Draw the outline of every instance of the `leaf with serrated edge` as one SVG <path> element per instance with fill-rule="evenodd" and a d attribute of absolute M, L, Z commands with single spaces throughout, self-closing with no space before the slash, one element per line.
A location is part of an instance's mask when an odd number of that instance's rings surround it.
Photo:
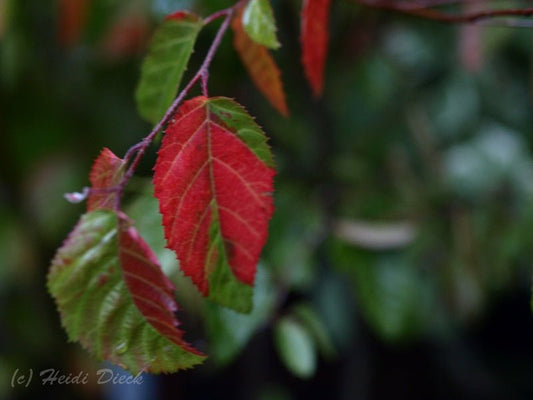
<path fill-rule="evenodd" d="M 263 45 L 272 49 L 276 49 L 280 47 L 280 44 L 276 36 L 276 27 L 273 12 L 269 0 L 251 0 L 245 7 L 242 17 L 242 22 L 244 29 L 252 40 L 259 44 Z"/>
<path fill-rule="evenodd" d="M 93 164 L 89 177 L 93 191 L 88 198 L 87 206 L 87 210 L 90 211 L 101 208 L 113 209 L 115 205 L 117 192 L 99 192 L 99 190 L 104 190 L 118 184 L 124 175 L 126 166 L 124 160 L 119 158 L 108 148 L 104 148 Z"/>
<path fill-rule="evenodd" d="M 135 374 L 141 371 L 153 373 L 167 373 L 191 367 L 202 362 L 205 357 L 182 339 L 183 333 L 177 327 L 178 323 L 173 314 L 177 307 L 173 298 L 173 286 L 162 273 L 153 253 L 123 215 L 119 217 L 111 210 L 95 210 L 84 215 L 55 256 L 48 277 L 48 289 L 56 301 L 62 321 L 70 340 L 79 342 L 99 359 L 103 359 L 122 366 Z"/>
<path fill-rule="evenodd" d="M 250 38 L 243 28 L 242 23 L 242 9 L 232 21 L 232 28 L 234 32 L 234 37 L 233 44 L 242 62 L 255 85 L 259 90 L 268 100 L 274 108 L 284 116 L 288 116 L 289 112 L 287 106 L 280 71 L 271 55 L 266 47 L 257 43 Z"/>
<path fill-rule="evenodd" d="M 328 47 L 329 37 L 329 13 L 331 0 L 304 0 L 301 16 L 302 61 L 306 77 L 316 97 L 320 96 L 323 90 L 324 80 L 324 73 Z"/>
<path fill-rule="evenodd" d="M 149 47 L 149 53 L 142 66 L 141 77 L 135 95 L 138 108 L 142 117 L 155 124 L 162 118 L 168 108 L 172 103 L 176 94 L 193 49 L 197 36 L 203 25 L 203 21 L 195 15 L 187 12 L 178 12 L 168 16 L 162 24 L 156 31 Z"/>
<path fill-rule="evenodd" d="M 183 273 L 189 276 L 203 294 L 212 300 L 241 312 L 249 312 L 252 307 L 252 292 L 257 263 L 268 232 L 268 223 L 273 211 L 272 197 L 274 172 L 272 157 L 263 132 L 240 105 L 228 98 L 208 98 L 200 96 L 186 102 L 181 106 L 167 127 L 155 167 L 154 181 L 155 195 L 159 200 L 168 247 L 177 253 Z"/>

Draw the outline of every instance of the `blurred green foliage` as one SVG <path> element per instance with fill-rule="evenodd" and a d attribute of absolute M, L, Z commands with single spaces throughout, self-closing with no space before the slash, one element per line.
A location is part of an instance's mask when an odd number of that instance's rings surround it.
<path fill-rule="evenodd" d="M 275 197 L 276 209 L 257 277 L 253 314 L 246 317 L 206 302 L 180 271 L 172 253 L 164 247 L 157 205 L 148 182 L 158 146 L 145 157 L 136 179 L 128 187 L 127 210 L 175 283 L 186 338 L 212 356 L 205 367 L 162 379 L 161 397 L 228 398 L 288 399 L 324 395 L 335 398 L 477 398 L 532 398 L 533 388 L 530 382 L 533 326 L 530 313 L 533 207 L 533 120 L 531 94 L 531 31 L 488 27 L 480 31 L 482 65 L 473 71 L 460 56 L 461 28 L 361 8 L 349 1 L 334 2 L 331 18 L 331 44 L 323 99 L 313 102 L 299 64 L 299 1 L 272 1 L 281 47 L 274 55 L 281 69 L 291 115 L 287 120 L 277 114 L 253 87 L 235 53 L 228 33 L 211 67 L 210 94 L 234 97 L 247 108 L 269 135 L 278 168 Z M 44 287 L 50 259 L 85 207 L 65 203 L 61 196 L 89 184 L 86 176 L 93 160 L 104 145 L 120 155 L 149 132 L 150 126 L 139 118 L 133 98 L 148 37 L 165 14 L 186 7 L 204 16 L 234 3 L 228 0 L 135 0 L 93 0 L 82 34 L 73 47 L 62 47 L 57 36 L 57 3 L 50 0 L 2 0 L 0 20 L 0 398 L 30 398 L 42 395 L 42 387 L 10 389 L 9 381 L 15 369 L 57 368 L 67 371 L 98 368 L 75 344 L 67 344 L 52 302 Z M 194 73 L 213 37 L 214 26 L 202 31 L 185 80 Z M 102 389 L 91 386 L 54 388 L 56 398 L 99 397 Z M 391 243 L 390 236 L 400 222 L 408 225 L 413 234 Z M 297 376 L 310 378 L 305 383 L 284 374 L 283 363 Z M 122 31 L 112 29 L 123 20 L 130 21 Z M 419 360 L 416 351 L 422 351 L 431 362 Z M 358 228 L 345 232 L 339 225 Z M 441 379 L 448 386 L 430 384 Z"/>

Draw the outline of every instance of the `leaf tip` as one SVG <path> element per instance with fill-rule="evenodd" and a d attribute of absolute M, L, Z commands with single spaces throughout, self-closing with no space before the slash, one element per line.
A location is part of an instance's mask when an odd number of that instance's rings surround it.
<path fill-rule="evenodd" d="M 329 40 L 329 28 L 328 28 L 331 0 L 304 0 L 301 14 L 301 34 L 300 38 L 302 46 L 302 62 L 304 69 L 305 75 L 311 87 L 315 100 L 322 95 L 324 83 L 324 74 L 328 48 Z"/>
<path fill-rule="evenodd" d="M 186 11 L 177 11 L 175 12 L 167 15 L 164 19 L 164 21 L 168 21 L 173 20 L 180 21 L 188 19 L 196 19 L 196 15 L 190 12 Z"/>

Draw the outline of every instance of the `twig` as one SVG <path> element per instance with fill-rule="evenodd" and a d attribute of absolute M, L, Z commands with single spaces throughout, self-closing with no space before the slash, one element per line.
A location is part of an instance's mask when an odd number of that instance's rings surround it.
<path fill-rule="evenodd" d="M 481 21 L 479 24 L 483 26 L 492 27 L 499 27 L 524 28 L 528 29 L 533 28 L 533 19 L 511 18 L 502 18 L 504 19 L 493 20 L 489 20 Z"/>
<path fill-rule="evenodd" d="M 368 7 L 396 12 L 412 16 L 436 21 L 444 23 L 458 24 L 463 23 L 474 23 L 479 21 L 501 17 L 519 16 L 520 17 L 529 17 L 533 16 L 533 8 L 511 9 L 505 9 L 485 10 L 477 12 L 461 14 L 451 14 L 428 8 L 413 8 L 413 6 L 406 4 L 400 4 L 387 1 L 359 0 L 354 0 L 355 2 Z"/>
<path fill-rule="evenodd" d="M 396 8 L 404 10 L 422 9 L 451 6 L 454 5 L 479 4 L 483 4 L 485 5 L 490 2 L 495 3 L 504 3 L 506 0 L 402 0 L 395 4 L 394 5 Z"/>
<path fill-rule="evenodd" d="M 203 22 L 206 25 L 221 17 L 225 17 L 206 55 L 202 64 L 197 72 L 194 76 L 181 91 L 168 109 L 165 114 L 148 135 L 140 142 L 131 147 L 126 153 L 124 157 L 125 162 L 128 163 L 133 158 L 124 176 L 115 189 L 117 193 L 115 209 L 120 210 L 120 201 L 125 187 L 133 175 L 139 163 L 147 149 L 157 134 L 170 119 L 173 115 L 192 87 L 201 79 L 203 95 L 207 95 L 207 83 L 209 75 L 208 70 L 211 63 L 224 35 L 228 28 L 236 6 L 230 8 L 219 11 L 205 18 Z"/>

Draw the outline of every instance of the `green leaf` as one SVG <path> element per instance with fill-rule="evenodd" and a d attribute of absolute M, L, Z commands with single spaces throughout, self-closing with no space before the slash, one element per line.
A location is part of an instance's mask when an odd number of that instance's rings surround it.
<path fill-rule="evenodd" d="M 303 379 L 310 378 L 314 373 L 316 369 L 316 351 L 313 339 L 307 330 L 297 321 L 290 317 L 283 317 L 277 323 L 274 330 L 276 348 L 281 359 L 289 371 L 295 375 Z"/>
<path fill-rule="evenodd" d="M 270 147 L 267 142 L 267 137 L 259 125 L 255 121 L 253 117 L 240 105 L 233 100 L 223 97 L 216 97 L 209 100 L 209 111 L 213 113 L 246 144 L 257 157 L 259 159 L 268 166 L 274 168 L 275 164 L 272 157 L 272 153 Z"/>
<path fill-rule="evenodd" d="M 318 313 L 309 304 L 301 303 L 294 306 L 291 311 L 292 315 L 300 321 L 309 331 L 323 356 L 330 359 L 335 356 L 336 352 L 331 339 L 330 334 L 324 322 Z"/>
<path fill-rule="evenodd" d="M 337 244 L 336 253 L 337 266 L 350 276 L 354 286 L 355 292 L 361 312 L 368 323 L 385 341 L 394 342 L 411 339 L 421 334 L 430 328 L 440 327 L 440 312 L 431 293 L 434 282 L 419 270 L 411 256 L 405 251 L 378 253 L 361 250 L 342 244 Z"/>
<path fill-rule="evenodd" d="M 174 252 L 166 247 L 166 241 L 164 237 L 161 214 L 159 212 L 159 203 L 153 193 L 153 186 L 150 180 L 147 180 L 142 187 L 141 192 L 126 208 L 126 212 L 135 222 L 136 227 L 143 235 L 143 237 L 152 249 L 160 262 L 163 271 L 178 289 L 175 294 L 176 299 L 183 309 L 187 310 L 188 314 L 199 318 L 203 315 L 204 309 L 204 298 L 193 283 L 190 278 L 186 277 L 180 269 L 179 264 Z"/>
<path fill-rule="evenodd" d="M 177 322 L 173 316 L 175 303 L 170 296 L 169 283 L 153 260 L 153 254 L 132 227 L 123 227 L 124 217 L 118 218 L 114 212 L 107 210 L 95 210 L 84 215 L 55 256 L 48 277 L 48 289 L 56 301 L 62 321 L 70 340 L 79 342 L 99 359 L 108 360 L 134 372 L 147 371 L 152 373 L 169 372 L 192 367 L 206 358 L 181 339 L 182 333 L 176 328 Z"/>
<path fill-rule="evenodd" d="M 203 25 L 203 21 L 196 15 L 183 12 L 169 15 L 155 33 L 149 48 L 149 53 L 142 66 L 141 77 L 135 95 L 139 112 L 143 118 L 155 124 L 162 118 L 174 99 L 190 57 L 198 34 Z"/>
<path fill-rule="evenodd" d="M 263 258 L 271 267 L 278 278 L 285 286 L 298 291 L 304 291 L 310 289 L 317 280 L 317 269 L 316 244 L 324 223 L 322 211 L 313 199 L 310 199 L 305 189 L 301 185 L 289 184 L 280 180 L 276 185 L 275 205 L 276 209 L 269 227 L 269 235 L 277 239 L 268 242 Z M 295 209 L 294 204 L 299 204 Z"/>
<path fill-rule="evenodd" d="M 251 39 L 260 44 L 273 49 L 279 48 L 280 44 L 276 36 L 276 27 L 272 9 L 269 0 L 252 0 L 247 4 L 242 17 L 242 21 L 244 29 Z"/>
<path fill-rule="evenodd" d="M 134 221 L 137 228 L 142 233 L 144 238 L 157 257 L 165 274 L 174 282 L 175 275 L 179 273 L 179 269 L 178 262 L 173 252 L 167 248 L 163 230 L 161 214 L 159 212 L 159 204 L 153 193 L 153 186 L 150 180 L 140 180 L 141 183 L 139 189 L 140 193 L 129 203 L 125 209 L 126 214 Z"/>
<path fill-rule="evenodd" d="M 221 366 L 232 361 L 245 346 L 254 333 L 263 325 L 267 322 L 275 307 L 277 295 L 269 272 L 259 263 L 257 272 L 253 297 L 253 309 L 249 314 L 245 315 L 211 302 L 206 302 L 206 320 L 210 346 L 209 351 L 210 357 Z"/>
<path fill-rule="evenodd" d="M 354 311 L 357 306 L 353 294 L 352 288 L 344 276 L 337 275 L 333 271 L 322 276 L 313 291 L 313 304 L 327 329 L 336 349 L 341 353 L 351 348 L 354 342 L 354 338 L 357 334 L 358 324 L 356 313 Z"/>

